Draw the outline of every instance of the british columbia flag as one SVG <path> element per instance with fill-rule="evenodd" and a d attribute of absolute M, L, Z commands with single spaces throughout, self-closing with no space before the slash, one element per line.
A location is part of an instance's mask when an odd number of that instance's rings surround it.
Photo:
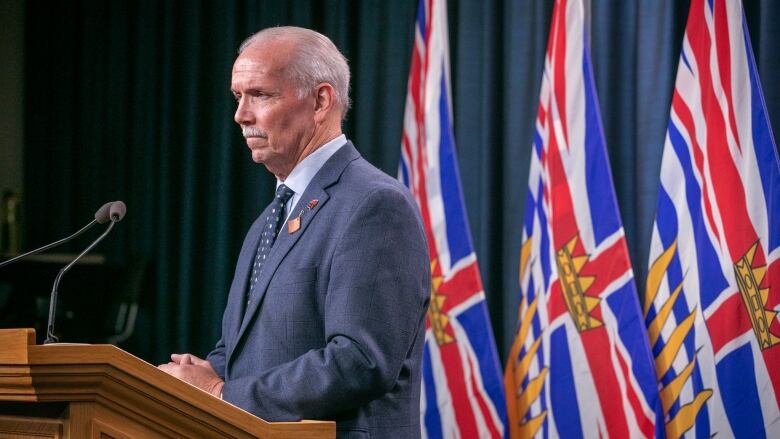
<path fill-rule="evenodd" d="M 777 317 L 780 306 L 780 165 L 768 120 L 742 8 L 739 0 L 692 0 L 676 80 L 662 162 L 656 217 L 652 236 L 644 313 L 657 368 L 667 437 L 780 437 L 780 322 Z"/>
<path fill-rule="evenodd" d="M 582 0 L 556 0 L 553 12 L 532 150 L 519 270 L 521 300 L 517 333 L 508 358 L 504 377 L 511 437 L 618 438 L 652 437 L 657 434 L 660 406 L 654 368 L 615 196 L 588 51 Z"/>
<path fill-rule="evenodd" d="M 405 109 L 399 178 L 412 192 L 419 206 L 427 234 L 433 278 L 424 349 L 421 417 L 423 436 L 430 438 L 467 438 L 504 437 L 506 410 L 498 357 L 490 324 L 480 275 L 470 236 L 461 188 L 453 134 L 449 66 L 449 51 L 446 2 L 442 0 L 421 0 L 418 9 Z"/>

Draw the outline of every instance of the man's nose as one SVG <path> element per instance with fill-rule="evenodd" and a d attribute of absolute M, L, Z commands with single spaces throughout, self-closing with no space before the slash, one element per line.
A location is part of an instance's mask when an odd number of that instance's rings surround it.
<path fill-rule="evenodd" d="M 238 106 L 234 115 L 234 119 L 237 124 L 242 125 L 251 124 L 254 122 L 253 117 L 253 113 L 249 109 L 246 100 L 242 97 L 238 102 Z"/>

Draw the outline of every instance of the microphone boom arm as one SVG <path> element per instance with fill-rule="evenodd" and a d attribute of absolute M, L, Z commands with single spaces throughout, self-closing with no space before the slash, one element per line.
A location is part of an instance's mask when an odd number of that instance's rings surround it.
<path fill-rule="evenodd" d="M 99 220 L 95 219 L 84 227 L 73 234 L 58 241 L 49 244 L 39 248 L 17 256 L 11 259 L 4 261 L 0 263 L 0 267 L 10 264 L 24 257 L 34 255 L 52 248 L 65 243 L 77 237 L 96 224 Z"/>

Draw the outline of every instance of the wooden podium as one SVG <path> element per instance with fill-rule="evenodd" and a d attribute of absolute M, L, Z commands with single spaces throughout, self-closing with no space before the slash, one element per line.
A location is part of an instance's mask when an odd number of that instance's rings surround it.
<path fill-rule="evenodd" d="M 140 438 L 240 438 L 335 438 L 335 422 L 306 421 L 296 422 L 267 422 L 163 372 L 155 367 L 112 345 L 85 345 L 65 344 L 35 345 L 35 332 L 31 329 L 0 329 L 0 438 L 113 438 L 117 439 Z"/>

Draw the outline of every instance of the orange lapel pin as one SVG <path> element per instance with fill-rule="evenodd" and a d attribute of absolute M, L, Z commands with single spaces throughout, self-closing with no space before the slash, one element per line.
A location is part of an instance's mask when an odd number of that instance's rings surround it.
<path fill-rule="evenodd" d="M 301 226 L 302 217 L 304 213 L 304 210 L 301 210 L 298 216 L 288 221 L 287 224 L 288 234 L 292 234 L 297 232 Z M 312 199 L 307 205 L 307 209 L 310 210 L 314 208 L 318 203 L 318 199 Z"/>
<path fill-rule="evenodd" d="M 292 234 L 296 232 L 300 229 L 301 223 L 301 217 L 299 216 L 295 218 L 288 221 L 287 224 L 288 234 Z"/>

